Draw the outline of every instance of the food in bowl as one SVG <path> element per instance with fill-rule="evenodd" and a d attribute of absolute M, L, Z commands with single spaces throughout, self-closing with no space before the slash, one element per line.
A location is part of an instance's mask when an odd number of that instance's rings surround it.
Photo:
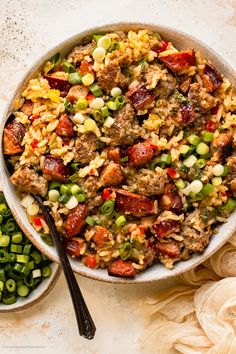
<path fill-rule="evenodd" d="M 4 129 L 4 154 L 14 168 L 11 180 L 22 197 L 22 204 L 36 230 L 47 236 L 49 231 L 38 204 L 30 194 L 40 194 L 53 217 L 59 234 L 63 237 L 68 254 L 79 258 L 89 268 L 108 268 L 109 275 L 131 277 L 157 262 L 161 262 L 169 269 L 173 268 L 175 262 L 188 259 L 194 254 L 203 252 L 213 234 L 217 233 L 217 225 L 225 221 L 236 205 L 235 154 L 234 132 L 236 101 L 231 83 L 209 62 L 193 49 L 178 51 L 170 41 L 163 40 L 159 35 L 148 30 L 121 32 L 95 34 L 76 47 L 63 59 L 59 53 L 48 60 L 36 78 L 30 80 L 20 99 L 12 120 Z"/>
<path fill-rule="evenodd" d="M 26 236 L 22 233 L 13 217 L 10 210 L 7 205 L 2 193 L 0 193 L 0 263 L 0 304 L 9 305 L 15 304 L 19 298 L 25 298 L 40 285 L 45 278 L 49 278 L 52 273 L 51 264 L 52 262 L 43 254 L 36 249 Z"/>

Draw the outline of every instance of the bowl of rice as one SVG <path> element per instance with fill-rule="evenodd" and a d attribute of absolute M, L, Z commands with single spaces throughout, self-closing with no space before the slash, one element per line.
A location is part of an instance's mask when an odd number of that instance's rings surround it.
<path fill-rule="evenodd" d="M 31 69 L 16 90 L 1 122 L 1 178 L 6 199 L 21 228 L 38 248 L 54 261 L 59 262 L 56 250 L 51 242 L 48 228 L 39 206 L 32 194 L 41 195 L 55 222 L 58 232 L 70 257 L 73 270 L 84 276 L 108 282 L 127 283 L 149 282 L 174 276 L 192 268 L 204 261 L 222 246 L 235 231 L 236 184 L 235 125 L 236 112 L 235 74 L 232 68 L 214 51 L 198 40 L 182 32 L 163 26 L 132 23 L 121 23 L 90 29 L 68 39 L 44 55 Z"/>

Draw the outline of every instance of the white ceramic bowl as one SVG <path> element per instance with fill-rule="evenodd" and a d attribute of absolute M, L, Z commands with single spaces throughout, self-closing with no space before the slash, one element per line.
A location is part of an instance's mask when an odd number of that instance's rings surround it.
<path fill-rule="evenodd" d="M 46 60 L 59 51 L 63 54 L 67 53 L 85 37 L 94 33 L 111 31 L 116 30 L 128 30 L 133 29 L 148 28 L 157 32 L 165 39 L 172 41 L 177 48 L 181 50 L 192 48 L 198 50 L 215 65 L 218 70 L 222 73 L 236 86 L 236 75 L 234 71 L 219 54 L 197 39 L 189 35 L 172 28 L 152 24 L 134 23 L 118 23 L 94 28 L 87 30 L 64 41 L 42 56 L 32 67 L 25 77 L 24 81 L 20 83 L 12 97 L 1 121 L 0 132 L 0 138 L 2 142 L 3 128 L 8 115 L 13 109 L 13 100 L 18 97 L 24 87 L 30 78 L 36 75 L 42 67 Z M 226 224 L 220 225 L 218 235 L 213 235 L 208 246 L 203 254 L 194 254 L 189 260 L 180 262 L 176 264 L 173 270 L 169 270 L 160 264 L 156 264 L 145 271 L 139 274 L 133 279 L 129 279 L 117 278 L 109 276 L 106 270 L 99 269 L 95 270 L 87 268 L 79 260 L 71 260 L 71 264 L 74 271 L 84 276 L 103 281 L 117 283 L 141 283 L 150 282 L 174 276 L 182 273 L 196 266 L 204 261 L 212 255 L 229 239 L 236 229 L 236 213 L 233 213 Z M 15 193 L 15 189 L 9 180 L 9 175 L 5 166 L 2 151 L 2 147 L 0 147 L 0 175 L 6 199 L 12 211 L 20 226 L 34 244 L 50 258 L 57 262 L 59 261 L 56 249 L 45 244 L 29 222 L 20 202 Z"/>
<path fill-rule="evenodd" d="M 61 273 L 61 267 L 55 262 L 51 264 L 52 269 L 52 273 L 50 277 L 43 280 L 36 289 L 35 289 L 26 297 L 19 297 L 15 303 L 10 305 L 6 305 L 2 303 L 0 303 L 0 313 L 16 312 L 24 310 L 33 305 L 37 303 L 45 297 L 54 287 L 58 278 Z"/>

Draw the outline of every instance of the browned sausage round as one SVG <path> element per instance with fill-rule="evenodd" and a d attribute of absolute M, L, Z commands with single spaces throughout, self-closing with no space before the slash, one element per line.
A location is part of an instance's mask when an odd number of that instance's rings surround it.
<path fill-rule="evenodd" d="M 18 122 L 14 120 L 6 126 L 4 130 L 3 144 L 4 146 L 4 154 L 10 155 L 14 155 L 19 154 L 23 151 L 23 147 L 21 145 L 22 142 L 26 131 L 25 127 L 20 123 L 18 123 Z"/>
<path fill-rule="evenodd" d="M 134 277 L 136 273 L 135 269 L 130 261 L 124 261 L 120 259 L 116 259 L 108 268 L 108 274 L 113 276 L 130 277 Z"/>
<path fill-rule="evenodd" d="M 51 179 L 63 182 L 67 181 L 68 176 L 69 174 L 69 170 L 68 166 L 65 166 L 63 162 L 62 158 L 53 156 L 51 155 L 47 155 L 43 163 L 42 167 L 42 171 L 44 175 L 50 179 Z"/>
<path fill-rule="evenodd" d="M 79 257 L 81 249 L 85 242 L 85 240 L 81 238 L 75 237 L 74 237 L 70 239 L 66 239 L 65 245 L 67 253 L 71 255 L 73 257 Z"/>
<path fill-rule="evenodd" d="M 88 207 L 86 204 L 80 204 L 70 212 L 67 217 L 64 223 L 64 227 L 66 234 L 67 237 L 72 237 L 78 234 L 81 230 L 85 223 L 85 220 L 89 212 Z"/>
<path fill-rule="evenodd" d="M 181 213 L 182 211 L 183 205 L 182 200 L 177 190 L 174 185 L 170 184 L 167 184 L 165 188 L 164 193 L 161 195 L 159 203 L 161 209 L 164 210 L 171 211 L 177 214 Z"/>
<path fill-rule="evenodd" d="M 187 69 L 191 66 L 196 64 L 195 54 L 194 51 L 190 50 L 188 51 L 178 52 L 170 54 L 165 55 L 165 54 L 159 56 L 159 60 L 165 64 L 168 68 L 174 72 L 178 72 L 178 71 Z"/>
<path fill-rule="evenodd" d="M 52 74 L 48 75 L 44 75 L 44 76 L 47 80 L 49 84 L 52 89 L 58 89 L 60 92 L 62 97 L 65 97 L 67 94 L 70 88 L 70 85 L 67 79 L 57 77 L 55 74 Z"/>
<path fill-rule="evenodd" d="M 129 163 L 133 165 L 138 167 L 146 165 L 152 158 L 153 156 L 153 150 L 151 146 L 147 144 L 143 143 L 139 143 L 130 147 L 126 150 L 126 154 L 129 158 Z"/>
<path fill-rule="evenodd" d="M 171 258 L 174 258 L 179 256 L 180 254 L 180 252 L 178 244 L 176 242 L 172 242 L 164 243 L 157 242 L 156 247 L 156 248 L 159 254 L 160 253 L 166 255 Z"/>
<path fill-rule="evenodd" d="M 59 122 L 55 131 L 55 133 L 61 137 L 73 137 L 75 134 L 74 128 L 74 124 L 72 122 L 69 118 L 67 114 L 62 114 L 59 119 Z"/>
<path fill-rule="evenodd" d="M 140 110 L 145 109 L 146 106 L 150 105 L 153 101 L 154 99 L 154 95 L 153 91 L 147 89 L 145 84 L 142 84 L 138 86 L 129 91 L 128 90 L 127 96 L 129 99 L 132 105 L 136 110 Z"/>
<path fill-rule="evenodd" d="M 155 223 L 152 227 L 154 232 L 159 239 L 164 237 L 168 235 L 172 232 L 177 230 L 179 225 L 179 222 L 176 220 L 168 220 L 168 219 L 161 222 L 157 223 Z"/>
<path fill-rule="evenodd" d="M 105 185 L 112 186 L 116 186 L 120 185 L 124 178 L 124 174 L 122 170 L 120 165 L 112 162 L 103 168 L 103 169 L 101 173 L 100 182 L 101 180 L 102 185 L 107 186 Z"/>

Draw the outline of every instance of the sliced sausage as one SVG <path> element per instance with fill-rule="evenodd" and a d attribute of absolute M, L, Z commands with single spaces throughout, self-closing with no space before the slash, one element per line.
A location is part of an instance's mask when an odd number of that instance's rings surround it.
<path fill-rule="evenodd" d="M 157 237 L 160 239 L 171 234 L 173 232 L 178 230 L 179 228 L 179 222 L 176 220 L 168 219 L 161 222 L 154 223 L 154 224 L 152 227 L 153 230 Z"/>
<path fill-rule="evenodd" d="M 68 181 L 67 180 L 69 174 L 69 170 L 68 166 L 65 166 L 62 158 L 53 156 L 52 155 L 48 155 L 46 156 L 42 166 L 42 171 L 44 175 L 50 179 L 56 180 L 62 182 Z"/>
<path fill-rule="evenodd" d="M 73 257 L 79 257 L 80 255 L 81 249 L 85 243 L 85 240 L 81 238 L 77 237 L 73 237 L 70 239 L 66 239 L 66 249 L 67 253 L 71 255 Z"/>
<path fill-rule="evenodd" d="M 95 232 L 92 238 L 93 242 L 95 243 L 98 248 L 103 246 L 105 242 L 107 242 L 109 240 L 109 236 L 110 234 L 109 230 L 102 226 L 94 226 Z"/>
<path fill-rule="evenodd" d="M 22 107 L 21 106 L 21 111 L 28 116 L 32 115 L 34 104 L 31 100 L 25 100 L 25 101 Z"/>
<path fill-rule="evenodd" d="M 20 123 L 19 123 L 15 120 L 14 120 L 6 126 L 4 130 L 3 144 L 4 150 L 4 154 L 10 155 L 14 155 L 19 154 L 23 152 L 23 148 L 21 145 L 22 142 L 26 131 L 25 127 Z"/>
<path fill-rule="evenodd" d="M 195 112 L 193 107 L 191 103 L 185 104 L 182 103 L 180 107 L 180 112 L 179 110 L 180 118 L 180 123 L 184 125 L 189 125 L 193 123 L 195 119 Z"/>
<path fill-rule="evenodd" d="M 44 76 L 47 80 L 49 84 L 51 89 L 56 89 L 60 91 L 62 97 L 65 97 L 67 94 L 70 88 L 70 85 L 68 81 L 63 77 L 59 77 L 55 75 L 57 74 L 47 74 L 49 75 L 44 75 Z"/>
<path fill-rule="evenodd" d="M 72 122 L 69 118 L 67 114 L 62 114 L 59 119 L 59 122 L 55 131 L 55 133 L 61 137 L 73 137 L 75 134 L 74 128 L 74 124 Z"/>
<path fill-rule="evenodd" d="M 181 197 L 178 191 L 175 187 L 174 185 L 170 184 L 166 185 L 166 186 L 164 191 L 160 198 L 160 206 L 162 210 L 171 211 L 177 214 L 181 213 L 182 211 L 183 205 Z"/>
<path fill-rule="evenodd" d="M 107 151 L 108 157 L 109 159 L 114 161 L 116 163 L 120 163 L 120 157 L 121 159 L 120 152 L 120 148 L 116 147 L 112 148 L 109 148 Z"/>
<path fill-rule="evenodd" d="M 213 148 L 216 150 L 217 157 L 221 160 L 226 158 L 231 155 L 232 149 L 232 143 L 233 139 L 231 131 L 226 133 L 221 133 L 218 137 L 214 138 L 213 142 L 212 143 Z"/>
<path fill-rule="evenodd" d="M 15 185 L 16 185 L 19 190 L 27 193 L 38 194 L 42 196 L 46 196 L 48 189 L 48 181 L 42 176 L 41 176 L 33 170 L 27 167 L 21 167 L 15 171 L 11 177 L 11 182 Z"/>
<path fill-rule="evenodd" d="M 175 73 L 181 70 L 185 70 L 192 66 L 196 64 L 196 60 L 194 51 L 190 50 L 188 51 L 179 52 L 168 54 L 163 54 L 159 55 L 159 60 L 166 65 L 166 67 L 173 71 Z"/>
<path fill-rule="evenodd" d="M 180 250 L 178 244 L 175 242 L 171 242 L 165 243 L 157 242 L 156 247 L 157 251 L 162 254 L 165 255 L 166 255 L 171 258 L 175 258 L 179 256 L 180 254 Z"/>
<path fill-rule="evenodd" d="M 184 76 L 180 85 L 179 86 L 180 91 L 184 93 L 185 94 L 187 93 L 190 87 L 190 85 L 192 82 L 192 76 Z"/>
<path fill-rule="evenodd" d="M 66 219 L 64 223 L 64 227 L 66 234 L 66 236 L 70 238 L 71 237 L 76 236 L 81 230 L 85 223 L 85 220 L 88 214 L 89 210 L 87 205 L 85 204 L 80 204 L 75 208 L 68 214 Z"/>
<path fill-rule="evenodd" d="M 206 64 L 202 77 L 201 76 L 204 85 L 209 93 L 213 92 L 220 86 L 223 81 L 223 79 L 221 75 L 212 65 L 208 64 Z"/>
<path fill-rule="evenodd" d="M 137 86 L 131 90 L 127 92 L 127 96 L 129 99 L 132 105 L 136 110 L 140 110 L 144 109 L 153 102 L 154 98 L 155 98 L 154 93 L 153 91 L 147 89 L 145 84 L 140 84 L 142 85 Z"/>
<path fill-rule="evenodd" d="M 85 86 L 81 85 L 74 85 L 76 86 L 72 86 L 69 91 L 66 98 L 73 102 L 74 102 L 81 98 L 86 98 L 87 94 L 88 94 L 88 90 Z"/>
<path fill-rule="evenodd" d="M 115 188 L 111 188 L 110 191 L 114 191 L 116 195 L 115 202 L 116 207 L 119 211 L 136 216 L 143 216 L 147 215 L 154 214 L 157 212 L 157 208 L 154 202 L 150 199 L 144 196 L 132 193 L 128 191 L 121 189 Z"/>
<path fill-rule="evenodd" d="M 124 261 L 120 259 L 116 259 L 108 268 L 108 274 L 112 276 L 123 277 L 134 277 L 136 273 L 136 271 L 131 262 L 129 261 Z"/>
<path fill-rule="evenodd" d="M 107 186 L 105 185 L 112 186 L 119 186 L 122 182 L 124 178 L 124 174 L 122 170 L 120 165 L 112 162 L 105 166 L 101 172 L 101 175 L 100 180 L 103 186 Z"/>
<path fill-rule="evenodd" d="M 129 158 L 129 163 L 133 165 L 134 166 L 138 167 L 146 165 L 152 158 L 153 156 L 153 150 L 150 145 L 143 143 L 139 143 L 130 147 L 126 150 L 126 154 Z"/>

